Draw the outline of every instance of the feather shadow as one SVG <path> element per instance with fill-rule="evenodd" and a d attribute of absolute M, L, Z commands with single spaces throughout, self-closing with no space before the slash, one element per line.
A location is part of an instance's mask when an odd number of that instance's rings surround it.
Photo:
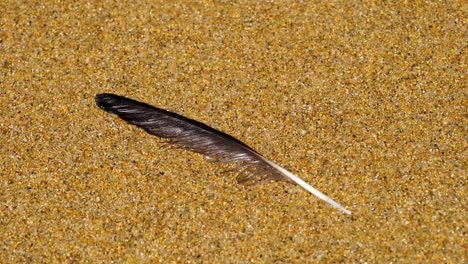
<path fill-rule="evenodd" d="M 210 127 L 205 124 L 159 108 L 121 96 L 113 94 L 98 94 L 96 97 L 96 103 L 102 109 L 110 113 L 118 115 L 122 119 L 129 123 L 142 128 L 150 134 L 167 139 L 168 144 L 172 144 L 177 147 L 202 154 L 219 162 L 237 164 L 236 168 L 239 172 L 237 176 L 238 182 L 242 184 L 252 184 L 259 183 L 270 180 L 282 181 L 296 183 L 318 197 L 347 214 L 351 214 L 351 212 L 295 175 L 273 162 L 267 159 L 250 147 L 233 137 L 227 134 Z"/>

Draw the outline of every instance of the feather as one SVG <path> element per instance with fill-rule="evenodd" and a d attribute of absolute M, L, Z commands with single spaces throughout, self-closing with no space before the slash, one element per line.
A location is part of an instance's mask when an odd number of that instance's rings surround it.
<path fill-rule="evenodd" d="M 238 182 L 244 184 L 252 184 L 272 180 L 296 183 L 318 197 L 347 214 L 351 214 L 351 212 L 330 198 L 287 170 L 267 159 L 250 147 L 233 137 L 229 135 L 214 129 L 202 123 L 156 107 L 124 97 L 112 94 L 98 94 L 96 97 L 96 103 L 102 109 L 110 113 L 118 115 L 122 119 L 129 123 L 142 128 L 150 134 L 166 139 L 169 144 L 173 144 L 177 147 L 202 154 L 219 162 L 228 163 L 235 163 L 239 172 L 237 176 Z"/>

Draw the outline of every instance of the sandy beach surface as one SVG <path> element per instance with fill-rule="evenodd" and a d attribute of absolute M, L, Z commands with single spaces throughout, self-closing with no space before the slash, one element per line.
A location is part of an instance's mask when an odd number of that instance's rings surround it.
<path fill-rule="evenodd" d="M 0 2 L 0 263 L 325 263 L 467 263 L 467 81 L 467 4 L 463 1 L 389 1 L 170 1 L 11 1 Z M 210 162 L 202 155 L 162 146 L 164 142 L 98 108 L 94 100 L 97 93 L 117 93 L 198 120 L 238 138 L 264 155 L 285 167 L 353 212 L 352 217 L 338 211 L 296 185 L 276 182 L 250 186 L 239 185 L 231 165 Z"/>

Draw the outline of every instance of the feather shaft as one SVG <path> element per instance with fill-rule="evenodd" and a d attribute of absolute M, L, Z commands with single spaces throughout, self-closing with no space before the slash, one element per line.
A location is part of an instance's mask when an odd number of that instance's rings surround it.
<path fill-rule="evenodd" d="M 282 167 L 271 161 L 267 159 L 265 159 L 265 163 L 266 162 L 281 172 L 286 176 L 290 178 L 293 181 L 314 195 L 331 205 L 345 213 L 349 215 L 353 214 L 352 213 L 341 205 L 312 186 L 297 176 Z"/>

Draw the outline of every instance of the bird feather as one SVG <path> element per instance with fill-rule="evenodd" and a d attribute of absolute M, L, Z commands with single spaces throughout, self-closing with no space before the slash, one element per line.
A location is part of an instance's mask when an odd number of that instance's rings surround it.
<path fill-rule="evenodd" d="M 237 139 L 227 134 L 210 127 L 205 124 L 171 112 L 125 97 L 113 94 L 98 94 L 96 97 L 96 102 L 99 107 L 107 112 L 118 115 L 122 119 L 131 124 L 142 128 L 147 132 L 158 137 L 165 138 L 169 144 L 172 144 L 179 148 L 202 154 L 219 162 L 237 164 L 236 168 L 239 172 L 237 176 L 238 182 L 242 184 L 252 184 L 259 183 L 270 180 L 282 181 L 296 183 L 318 197 L 347 214 L 351 214 L 351 212 L 330 198 L 287 170 L 266 158 L 253 149 Z"/>

